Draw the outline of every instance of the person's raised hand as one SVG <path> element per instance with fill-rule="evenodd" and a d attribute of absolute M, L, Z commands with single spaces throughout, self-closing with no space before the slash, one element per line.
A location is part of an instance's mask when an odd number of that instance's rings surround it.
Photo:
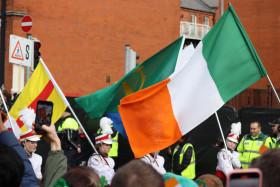
<path fill-rule="evenodd" d="M 52 151 L 57 150 L 61 150 L 61 143 L 59 138 L 56 132 L 56 131 L 55 127 L 53 123 L 52 122 L 50 126 L 44 125 L 42 125 L 41 129 L 45 131 L 47 133 L 40 134 L 35 132 L 34 134 L 40 135 L 44 136 L 43 137 L 50 146 Z M 34 124 L 36 123 L 33 123 L 33 130 L 34 128 Z"/>

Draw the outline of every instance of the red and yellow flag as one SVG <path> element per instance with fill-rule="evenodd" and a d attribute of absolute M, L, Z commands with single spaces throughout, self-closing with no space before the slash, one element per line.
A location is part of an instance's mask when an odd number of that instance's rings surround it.
<path fill-rule="evenodd" d="M 43 100 L 52 101 L 54 105 L 53 106 L 53 111 L 52 122 L 55 123 L 61 116 L 64 111 L 69 104 L 67 100 L 55 81 L 41 58 L 35 70 L 25 86 L 23 90 L 12 107 L 10 111 L 10 115 L 16 122 L 20 128 L 21 132 L 25 132 L 26 128 L 24 124 L 20 119 L 18 113 L 26 107 L 34 109 L 36 112 L 37 102 L 39 100 Z"/>

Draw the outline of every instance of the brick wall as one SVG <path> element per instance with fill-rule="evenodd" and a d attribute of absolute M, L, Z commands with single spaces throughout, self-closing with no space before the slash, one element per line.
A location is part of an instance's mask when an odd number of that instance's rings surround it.
<path fill-rule="evenodd" d="M 244 1 L 236 0 L 225 0 L 225 4 L 224 8 L 226 11 L 228 2 L 230 2 L 232 5 L 246 31 L 266 69 L 271 80 L 276 88 L 280 88 L 280 73 L 279 75 L 280 67 L 280 52 L 280 37 L 279 33 L 280 25 L 280 18 L 279 14 L 280 10 L 280 1 L 266 0 L 267 1 L 259 0 L 248 0 Z M 266 89 L 269 84 L 265 77 L 262 80 L 252 86 L 251 88 Z"/>
<path fill-rule="evenodd" d="M 43 59 L 61 88 L 69 96 L 73 96 L 89 94 L 106 87 L 119 80 L 124 74 L 125 50 L 125 45 L 127 44 L 140 55 L 140 59 L 136 62 L 140 63 L 179 37 L 180 27 L 180 0 L 170 1 L 144 0 L 145 1 L 122 1 L 118 0 L 100 1 L 76 1 L 72 0 L 64 1 L 60 0 L 54 1 L 40 1 L 24 0 L 8 0 L 8 10 L 24 11 L 33 18 L 33 26 L 30 33 L 41 41 L 41 53 Z M 7 24 L 7 47 L 10 34 L 26 37 L 25 33 L 22 32 L 20 27 L 21 17 L 17 16 L 8 17 Z M 8 57 L 6 54 L 6 66 L 5 85 L 11 87 L 12 65 L 8 63 Z M 111 76 L 111 82 L 106 84 L 106 76 Z"/>
<path fill-rule="evenodd" d="M 234 107 L 237 111 L 241 109 L 243 107 L 261 107 L 276 108 L 280 108 L 280 105 L 274 93 L 271 89 L 271 87 L 267 87 L 267 89 L 252 89 L 250 88 L 245 90 L 226 103 L 226 104 Z M 280 92 L 280 89 L 277 89 L 277 93 L 279 96 Z"/>

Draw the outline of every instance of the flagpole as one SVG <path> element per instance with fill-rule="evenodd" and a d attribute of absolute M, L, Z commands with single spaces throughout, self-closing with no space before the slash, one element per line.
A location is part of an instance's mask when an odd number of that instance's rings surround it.
<path fill-rule="evenodd" d="M 223 133 L 219 119 L 218 114 L 217 116 L 217 112 L 215 112 L 215 114 L 218 124 L 222 137 L 226 150 L 228 150 L 227 146 Z"/>
<path fill-rule="evenodd" d="M 2 92 L 1 88 L 0 90 L 0 93 L 2 101 L 3 101 L 4 107 L 7 113 L 9 122 L 10 122 L 11 127 L 14 134 L 15 134 L 15 131 L 12 123 L 11 118 L 8 111 L 4 98 Z"/>
<path fill-rule="evenodd" d="M 90 144 L 96 153 L 99 154 L 96 149 L 89 137 L 81 123 L 77 117 L 71 106 L 69 105 L 68 107 L 76 120 L 81 128 L 82 128 L 83 131 Z"/>
<path fill-rule="evenodd" d="M 44 68 L 46 72 L 53 84 L 59 94 L 65 105 L 69 108 L 73 115 L 76 121 L 77 121 L 79 125 L 82 129 L 88 140 L 88 141 L 96 153 L 98 154 L 98 153 L 95 147 L 89 137 L 81 123 L 77 117 L 70 104 L 62 91 L 57 84 L 47 67 L 44 62 L 42 58 L 40 58 L 40 61 Z"/>
<path fill-rule="evenodd" d="M 268 75 L 266 76 L 274 92 L 276 97 L 277 97 L 278 102 L 280 103 L 280 100 L 278 95 L 270 79 Z M 271 99 L 272 99 L 272 98 L 271 97 Z"/>

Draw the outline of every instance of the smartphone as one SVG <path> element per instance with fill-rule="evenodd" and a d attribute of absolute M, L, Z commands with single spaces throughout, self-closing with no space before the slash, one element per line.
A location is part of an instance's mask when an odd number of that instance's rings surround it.
<path fill-rule="evenodd" d="M 256 168 L 251 168 L 247 169 L 235 169 L 229 173 L 227 178 L 227 182 L 226 186 L 229 187 L 261 187 L 262 185 L 262 173 L 260 169 Z"/>
<path fill-rule="evenodd" d="M 45 131 L 41 129 L 42 125 L 45 125 L 50 126 L 51 122 L 51 120 L 53 112 L 53 102 L 49 101 L 39 100 L 37 102 L 36 114 L 35 123 L 35 129 L 34 127 L 35 132 L 40 133 L 45 133 Z"/>

